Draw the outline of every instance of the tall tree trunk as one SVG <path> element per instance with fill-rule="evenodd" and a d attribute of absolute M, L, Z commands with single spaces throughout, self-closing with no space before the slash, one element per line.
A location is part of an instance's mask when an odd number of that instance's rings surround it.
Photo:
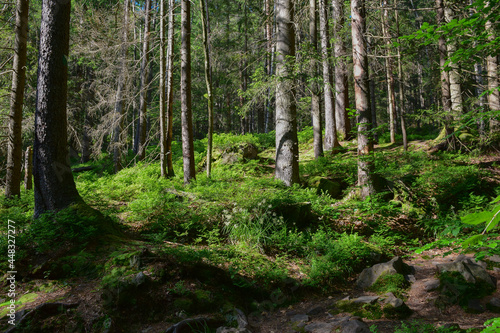
<path fill-rule="evenodd" d="M 16 9 L 16 25 L 15 50 L 13 67 L 12 84 L 11 101 L 9 119 L 7 167 L 5 195 L 8 199 L 13 196 L 20 196 L 20 189 L 22 162 L 22 127 L 24 92 L 26 77 L 27 47 L 27 41 L 29 10 L 29 0 L 17 0 Z"/>
<path fill-rule="evenodd" d="M 445 37 L 441 34 L 438 41 L 438 48 L 440 59 L 441 85 L 443 111 L 445 115 L 445 126 L 444 126 L 447 139 L 449 145 L 454 151 L 455 147 L 455 139 L 453 133 L 454 132 L 453 127 L 449 126 L 453 123 L 453 118 L 451 114 L 452 109 L 451 104 L 450 78 L 449 73 L 445 70 L 445 66 L 447 58 L 447 50 Z M 444 4 L 443 0 L 436 0 L 437 14 L 437 24 L 440 25 L 445 24 Z"/>
<path fill-rule="evenodd" d="M 168 39 L 167 61 L 166 68 L 167 66 L 166 76 L 166 90 L 165 94 L 166 98 L 166 135 L 165 146 L 167 177 L 169 178 L 174 177 L 175 173 L 174 172 L 172 158 L 173 125 L 173 65 L 174 39 L 174 25 L 175 27 L 174 8 L 175 4 L 174 0 L 169 0 L 169 16 Z"/>
<path fill-rule="evenodd" d="M 352 33 L 353 53 L 353 68 L 355 85 L 354 86 L 358 128 L 358 185 L 360 188 L 360 195 L 363 199 L 374 194 L 375 190 L 372 156 L 373 152 L 373 143 L 370 131 L 372 129 L 368 77 L 368 61 L 366 40 L 364 35 L 366 31 L 365 14 L 365 0 L 351 0 Z"/>
<path fill-rule="evenodd" d="M 402 59 L 401 48 L 399 39 L 400 35 L 399 24 L 399 20 L 398 9 L 395 12 L 395 18 L 397 30 L 397 40 L 398 44 L 397 48 L 398 70 L 399 92 L 399 102 L 401 122 L 401 128 L 403 139 L 403 146 L 404 152 L 408 152 L 408 141 L 406 129 L 405 116 L 404 93 L 403 73 L 402 66 Z M 397 0 L 394 0 L 394 4 L 397 9 Z"/>
<path fill-rule="evenodd" d="M 334 55 L 336 59 L 335 74 L 335 102 L 336 126 L 339 136 L 347 140 L 351 140 L 351 125 L 347 109 L 349 106 L 348 81 L 347 62 L 347 52 L 343 36 L 343 32 L 345 19 L 344 10 L 344 4 L 343 0 L 333 0 L 334 34 Z"/>
<path fill-rule="evenodd" d="M 69 49 L 69 31 L 71 3 L 48 0 L 43 0 L 40 34 L 40 50 L 38 66 L 37 100 L 35 118 L 34 161 L 35 208 L 34 213 L 35 219 L 47 211 L 58 211 L 82 200 L 78 193 L 70 167 L 67 140 L 67 118 L 66 113 L 68 69 L 67 64 Z"/>
<path fill-rule="evenodd" d="M 141 81 L 139 125 L 138 137 L 139 137 L 138 149 L 138 153 L 137 153 L 139 160 L 143 160 L 146 155 L 147 119 L 148 96 L 149 82 L 149 60 L 150 38 L 150 26 L 151 6 L 152 0 L 146 0 L 145 7 L 145 16 L 143 42 L 143 47 L 141 69 Z"/>
<path fill-rule="evenodd" d="M 271 16 L 271 0 L 265 0 L 266 29 L 266 53 L 267 70 L 266 72 L 268 76 L 272 76 L 273 72 L 273 58 L 272 54 L 273 50 L 272 43 L 273 23 L 274 19 Z M 271 90 L 269 87 L 267 90 L 266 106 L 266 110 L 265 129 L 264 128 L 265 133 L 268 133 L 270 126 L 270 122 L 272 117 L 271 102 Z"/>
<path fill-rule="evenodd" d="M 323 148 L 322 129 L 320 107 L 319 87 L 316 81 L 317 74 L 317 63 L 314 57 L 311 57 L 310 72 L 311 79 L 313 80 L 310 86 L 311 96 L 311 112 L 314 140 L 313 138 L 314 154 L 316 159 L 323 156 Z M 316 56 L 317 50 L 317 5 L 316 7 L 317 0 L 310 0 L 310 19 L 309 28 L 310 40 L 312 47 L 312 51 Z"/>
<path fill-rule="evenodd" d="M 324 150 L 330 150 L 340 146 L 337 136 L 335 113 L 335 106 L 333 101 L 332 84 L 332 70 L 330 62 L 328 58 L 329 44 L 330 37 L 329 39 L 328 11 L 328 7 L 326 4 L 326 0 L 319 0 L 320 26 L 321 51 L 322 59 L 323 79 L 323 83 L 325 119 L 325 141 Z"/>
<path fill-rule="evenodd" d="M 384 8 L 382 18 L 382 24 L 383 36 L 385 40 L 386 46 L 386 56 L 385 60 L 387 88 L 388 102 L 389 126 L 390 132 L 390 137 L 391 143 L 396 143 L 396 110 L 394 84 L 393 67 L 393 63 L 391 51 L 392 41 L 392 37 L 390 33 L 389 19 L 388 8 L 387 10 L 388 4 L 387 0 L 383 0 L 383 6 Z"/>
<path fill-rule="evenodd" d="M 33 153 L 32 148 L 33 147 L 29 146 L 26 151 L 25 156 L 25 168 L 24 183 L 24 187 L 26 191 L 32 189 L 32 184 L 33 164 Z"/>
<path fill-rule="evenodd" d="M 167 126 L 166 103 L 166 81 L 167 79 L 166 74 L 167 60 L 165 35 L 166 25 L 166 0 L 160 0 L 160 67 L 159 90 L 160 99 L 159 102 L 160 124 L 160 163 L 161 177 L 165 178 L 168 176 L 167 165 L 167 157 L 168 153 L 167 148 Z"/>
<path fill-rule="evenodd" d="M 193 139 L 193 132 L 191 90 L 191 33 L 190 0 L 182 0 L 181 3 L 181 112 L 182 134 L 183 165 L 184 169 L 184 183 L 187 184 L 195 177 L 194 146 Z"/>
<path fill-rule="evenodd" d="M 500 92 L 498 89 L 499 84 L 498 75 L 498 59 L 496 55 L 488 55 L 486 59 L 487 64 L 488 78 L 488 88 L 489 92 L 488 97 L 488 101 L 489 107 L 491 111 L 496 111 L 500 110 Z M 490 133 L 498 135 L 500 125 L 499 116 L 491 118 L 489 123 L 490 127 Z M 488 39 L 491 43 L 496 39 L 494 27 L 491 21 L 487 21 L 485 25 L 486 31 L 489 31 Z"/>
<path fill-rule="evenodd" d="M 298 148 L 297 127 L 295 96 L 294 80 L 292 79 L 293 65 L 295 54 L 294 9 L 292 0 L 276 0 L 277 22 L 277 64 L 276 73 L 279 79 L 276 86 L 276 165 L 275 174 L 276 178 L 282 181 L 288 186 L 299 182 Z"/>
<path fill-rule="evenodd" d="M 463 105 L 462 90 L 460 81 L 460 77 L 458 64 L 451 61 L 450 60 L 449 65 L 451 69 L 449 73 L 450 85 L 451 106 L 453 117 L 461 117 L 463 110 Z M 445 15 L 445 19 L 448 23 L 452 21 L 454 16 L 453 9 L 450 7 L 450 3 L 445 3 L 444 13 Z M 449 59 L 456 51 L 456 46 L 453 41 L 449 40 L 447 43 L 447 54 Z"/>
<path fill-rule="evenodd" d="M 122 165 L 121 161 L 122 157 L 122 137 L 124 117 L 124 109 L 123 92 L 125 84 L 125 77 L 127 69 L 128 43 L 128 32 L 129 0 L 124 0 L 124 13 L 122 37 L 121 62 L 120 74 L 118 80 L 118 85 L 116 97 L 113 136 L 113 154 L 115 173 L 122 169 Z"/>
<path fill-rule="evenodd" d="M 210 178 L 211 176 L 212 163 L 213 137 L 213 96 L 212 85 L 211 66 L 210 59 L 209 36 L 209 24 L 208 7 L 206 5 L 204 0 L 200 0 L 200 9 L 202 25 L 203 35 L 204 54 L 205 62 L 205 78 L 207 90 L 208 108 L 208 133 L 207 137 L 208 141 L 207 146 L 207 177 Z"/>

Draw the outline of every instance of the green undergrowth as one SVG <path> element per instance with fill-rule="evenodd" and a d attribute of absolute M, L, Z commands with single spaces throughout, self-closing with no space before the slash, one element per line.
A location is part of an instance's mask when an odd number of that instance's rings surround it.
<path fill-rule="evenodd" d="M 378 278 L 376 282 L 369 288 L 369 290 L 381 295 L 391 292 L 398 298 L 404 299 L 405 291 L 409 288 L 410 284 L 405 278 L 402 274 L 387 274 Z"/>

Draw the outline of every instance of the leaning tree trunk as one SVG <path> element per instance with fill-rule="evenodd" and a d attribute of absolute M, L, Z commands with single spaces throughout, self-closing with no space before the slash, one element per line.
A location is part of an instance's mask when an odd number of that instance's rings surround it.
<path fill-rule="evenodd" d="M 42 7 L 42 16 L 40 32 L 40 49 L 38 65 L 38 74 L 37 97 L 35 120 L 34 157 L 35 219 L 47 211 L 58 211 L 82 200 L 78 194 L 70 167 L 67 140 L 67 117 L 66 113 L 67 91 L 69 40 L 69 31 L 71 3 L 48 0 L 44 0 Z"/>
<path fill-rule="evenodd" d="M 371 115 L 369 91 L 368 78 L 368 61 L 366 41 L 364 35 L 366 30 L 365 15 L 365 4 L 364 0 L 351 0 L 352 33 L 353 53 L 353 67 L 355 86 L 354 84 L 358 129 L 358 185 L 360 188 L 360 195 L 363 199 L 374 194 L 375 190 L 372 156 L 373 152 L 373 143 L 370 131 L 372 129 L 371 122 Z"/>
<path fill-rule="evenodd" d="M 128 52 L 128 18 L 129 14 L 128 9 L 129 0 L 124 0 L 124 19 L 123 24 L 121 54 L 121 63 L 120 74 L 118 80 L 118 86 L 116 94 L 116 98 L 114 119 L 113 140 L 113 155 L 115 172 L 122 170 L 122 137 L 124 117 L 123 96 L 123 92 L 125 84 L 125 78 L 127 67 L 126 63 Z"/>
<path fill-rule="evenodd" d="M 213 128 L 214 124 L 213 115 L 213 95 L 212 88 L 211 65 L 210 61 L 209 38 L 209 27 L 208 6 L 206 7 L 204 0 L 200 0 L 200 8 L 202 25 L 203 35 L 203 40 L 205 63 L 205 78 L 207 90 L 208 108 L 208 133 L 207 137 L 208 141 L 207 146 L 207 177 L 211 178 L 212 162 L 213 138 Z"/>
<path fill-rule="evenodd" d="M 151 5 L 152 0 L 146 0 L 145 9 L 145 16 L 143 42 L 143 46 L 141 70 L 141 83 L 139 119 L 138 136 L 139 140 L 138 145 L 138 153 L 137 153 L 139 160 L 143 160 L 146 155 L 147 120 L 148 95 L 149 77 L 149 57 L 150 35 L 150 27 Z"/>
<path fill-rule="evenodd" d="M 12 82 L 11 103 L 10 107 L 8 139 L 7 167 L 5 197 L 20 196 L 20 189 L 22 162 L 22 114 L 26 76 L 27 48 L 28 19 L 29 7 L 29 0 L 17 0 L 16 9 L 16 25 L 15 48 Z"/>
<path fill-rule="evenodd" d="M 294 17 L 293 0 L 276 0 L 277 26 L 277 64 L 276 73 L 279 79 L 276 86 L 276 162 L 275 177 L 283 182 L 288 186 L 299 182 L 298 147 L 297 126 L 294 82 L 292 75 L 295 56 L 295 35 L 293 21 Z"/>
<path fill-rule="evenodd" d="M 351 125 L 347 109 L 349 106 L 348 81 L 347 62 L 347 52 L 343 36 L 344 23 L 345 19 L 344 14 L 344 5 L 343 0 L 333 0 L 334 34 L 334 55 L 336 59 L 335 74 L 335 102 L 336 124 L 337 131 L 341 137 L 347 140 L 351 140 Z"/>
<path fill-rule="evenodd" d="M 328 7 L 326 4 L 326 0 L 319 0 L 320 26 L 321 50 L 323 74 L 323 82 L 325 121 L 325 141 L 324 150 L 330 150 L 339 147 L 340 145 L 338 141 L 336 129 L 335 108 L 332 90 L 332 69 L 328 58 L 329 42 L 330 38 L 329 37 L 328 12 Z"/>
<path fill-rule="evenodd" d="M 312 79 L 312 82 L 310 86 L 311 96 L 311 114 L 313 130 L 313 137 L 314 154 L 316 159 L 323 156 L 323 148 L 322 129 L 320 107 L 320 98 L 318 85 L 316 81 L 317 73 L 317 63 L 315 59 L 315 54 L 317 53 L 317 5 L 316 7 L 317 0 L 310 0 L 310 18 L 309 28 L 310 40 L 312 47 L 312 51 L 314 55 L 311 59 L 310 70 L 310 75 Z"/>
<path fill-rule="evenodd" d="M 184 183 L 186 184 L 190 183 L 192 179 L 195 179 L 194 144 L 193 141 L 193 131 L 191 97 L 191 35 L 190 0 L 182 0 L 181 3 L 181 115 L 183 160 L 184 174 Z"/>

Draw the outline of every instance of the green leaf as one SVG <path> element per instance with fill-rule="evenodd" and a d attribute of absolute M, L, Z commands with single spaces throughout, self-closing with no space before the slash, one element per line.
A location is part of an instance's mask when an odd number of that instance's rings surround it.
<path fill-rule="evenodd" d="M 470 225 L 476 225 L 490 221 L 493 216 L 494 215 L 490 212 L 486 211 L 485 212 L 473 213 L 467 215 L 463 217 L 461 217 L 462 223 Z"/>
<path fill-rule="evenodd" d="M 478 235 L 476 235 L 469 238 L 462 243 L 462 247 L 465 248 L 469 247 L 469 246 L 478 244 L 482 239 L 485 236 L 481 234 Z"/>
<path fill-rule="evenodd" d="M 500 221 L 500 215 L 499 213 L 500 209 L 500 205 L 498 206 L 496 206 L 491 213 L 493 215 L 492 218 L 488 224 L 486 228 L 486 232 L 488 232 L 490 231 L 497 226 Z"/>
<path fill-rule="evenodd" d="M 500 196 L 497 197 L 497 198 L 492 201 L 492 203 L 495 203 L 500 201 Z"/>

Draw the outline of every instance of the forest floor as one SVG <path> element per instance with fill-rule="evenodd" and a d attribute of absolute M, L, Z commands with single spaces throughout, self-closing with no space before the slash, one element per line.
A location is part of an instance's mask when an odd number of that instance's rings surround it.
<path fill-rule="evenodd" d="M 64 217 L 57 223 L 69 226 L 71 232 L 63 233 L 58 224 L 36 225 L 35 234 L 30 234 L 32 205 L 29 197 L 0 207 L 0 217 L 15 220 L 33 238 L 19 238 L 20 247 L 51 246 L 57 249 L 53 257 L 37 254 L 39 260 L 22 267 L 16 284 L 18 317 L 26 316 L 25 327 L 12 332 L 142 332 L 146 333 L 165 332 L 171 325 L 188 318 L 203 316 L 214 318 L 214 325 L 227 325 L 236 307 L 246 313 L 252 333 L 283 333 L 302 332 L 304 324 L 323 323 L 348 314 L 334 314 L 335 301 L 372 294 L 355 288 L 356 278 L 363 268 L 389 260 L 397 254 L 415 268 L 415 282 L 404 293 L 404 302 L 414 311 L 404 322 L 417 320 L 437 326 L 454 323 L 465 329 L 481 330 L 485 321 L 500 316 L 487 310 L 477 314 L 468 313 L 458 305 L 436 307 L 437 291 L 425 292 L 425 283 L 436 277 L 436 263 L 453 261 L 458 253 L 443 256 L 454 242 L 459 245 L 475 229 L 462 225 L 459 216 L 485 209 L 500 191 L 500 155 L 496 152 L 475 155 L 439 153 L 432 155 L 425 153 L 432 144 L 430 140 L 412 140 L 409 153 L 402 153 L 400 145 L 378 144 L 375 164 L 377 173 L 384 177 L 390 190 L 372 200 L 362 201 L 347 195 L 355 189 L 356 167 L 355 145 L 344 143 L 345 150 L 316 161 L 312 158 L 312 134 L 301 135 L 301 186 L 287 188 L 273 180 L 272 172 L 274 139 L 245 137 L 260 148 L 259 158 L 223 164 L 224 155 L 236 154 L 225 136 L 216 155 L 213 180 L 202 174 L 204 150 L 197 155 L 198 180 L 190 186 L 183 186 L 181 176 L 171 180 L 158 179 L 158 162 L 153 161 L 123 170 L 117 174 L 105 170 L 106 160 L 96 162 L 94 170 L 75 174 L 78 189 L 85 201 L 123 226 L 127 234 L 108 243 L 94 243 L 84 237 L 82 246 L 71 249 L 73 238 L 75 232 L 92 237 L 94 231 L 74 222 L 71 217 Z M 403 319 L 361 319 L 379 333 L 407 332 L 399 330 Z M 325 195 L 317 191 L 321 178 L 337 182 L 342 189 L 342 198 Z M 9 299 L 4 294 L 0 299 L 0 329 L 9 329 L 6 316 Z M 436 239 L 445 241 L 417 255 L 415 249 Z M 298 325 L 292 322 L 294 316 L 308 314 L 307 322 Z M 234 136 L 232 145 L 241 147 L 241 138 Z M 482 301 L 500 296 L 498 289 Z M 500 273 L 493 269 L 488 272 L 498 280 Z M 7 290 L 8 284 L 4 276 L 1 290 Z M 176 173 L 181 174 L 182 163 L 178 160 Z M 57 304 L 59 308 L 50 308 L 47 304 Z"/>

